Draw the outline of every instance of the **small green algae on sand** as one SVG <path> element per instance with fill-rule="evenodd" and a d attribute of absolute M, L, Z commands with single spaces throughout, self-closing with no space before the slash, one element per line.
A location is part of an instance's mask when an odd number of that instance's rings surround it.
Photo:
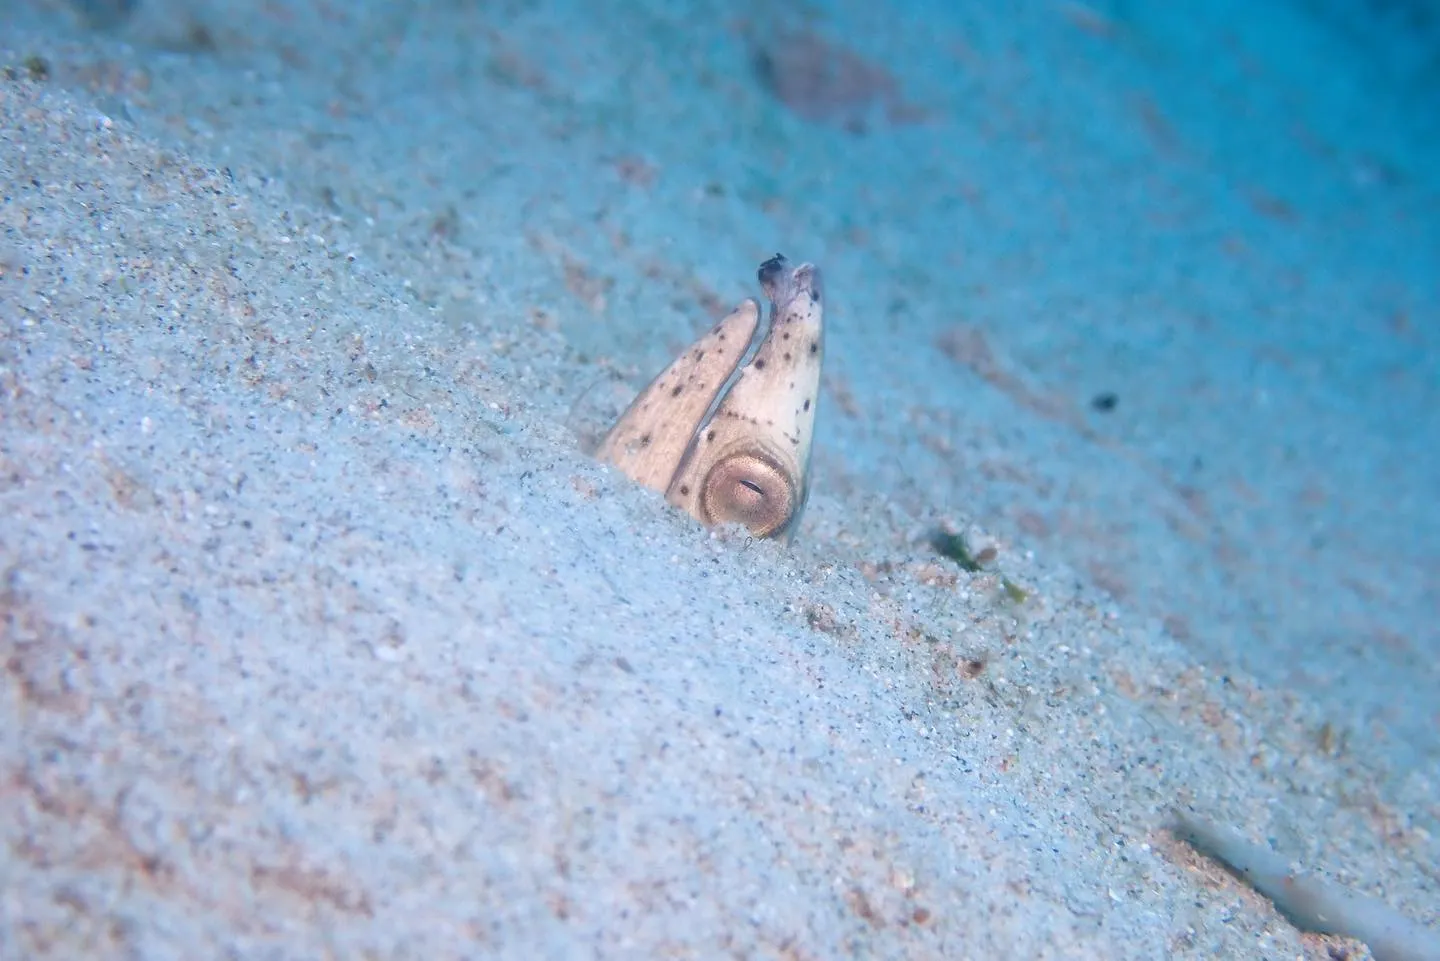
<path fill-rule="evenodd" d="M 986 565 L 998 557 L 998 551 L 992 545 L 977 552 L 972 551 L 964 535 L 939 526 L 928 535 L 928 542 L 933 550 L 955 563 L 963 570 L 969 573 L 981 573 L 986 571 Z M 1001 590 L 1005 599 L 1013 604 L 1022 605 L 1029 599 L 1029 592 L 1002 574 L 999 578 Z"/>
<path fill-rule="evenodd" d="M 929 534 L 928 543 L 936 552 L 953 561 L 964 570 L 971 573 L 980 573 L 983 569 L 982 562 L 972 553 L 964 536 L 942 528 L 937 528 Z"/>

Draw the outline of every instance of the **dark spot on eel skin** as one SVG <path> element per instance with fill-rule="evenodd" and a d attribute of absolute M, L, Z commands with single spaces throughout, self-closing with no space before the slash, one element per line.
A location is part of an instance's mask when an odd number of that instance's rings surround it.
<path fill-rule="evenodd" d="M 688 496 L 689 492 L 689 488 L 688 485 L 682 485 L 679 490 L 680 494 L 683 496 Z"/>
<path fill-rule="evenodd" d="M 757 359 L 754 363 L 754 367 L 758 370 L 760 369 L 764 369 L 765 365 L 764 359 Z"/>
<path fill-rule="evenodd" d="M 787 363 L 793 359 L 791 354 L 787 351 L 783 356 L 784 359 Z"/>
<path fill-rule="evenodd" d="M 804 403 L 803 408 L 804 411 L 809 411 L 811 404 L 811 400 L 807 399 Z"/>
<path fill-rule="evenodd" d="M 817 342 L 812 342 L 810 346 L 809 351 L 812 355 L 818 353 L 819 347 Z"/>
<path fill-rule="evenodd" d="M 642 447 L 647 446 L 651 443 L 652 438 L 651 434 L 647 433 L 639 437 L 639 442 Z"/>
<path fill-rule="evenodd" d="M 713 429 L 707 432 L 706 437 L 707 442 L 713 442 L 715 436 L 715 432 Z"/>
<path fill-rule="evenodd" d="M 677 397 L 682 393 L 683 389 L 683 385 L 678 385 L 672 389 L 670 393 L 672 397 Z"/>
<path fill-rule="evenodd" d="M 789 340 L 792 335 L 788 331 L 782 334 L 782 339 Z"/>
<path fill-rule="evenodd" d="M 705 350 L 701 349 L 696 351 L 695 358 L 697 362 L 703 358 L 705 354 Z"/>

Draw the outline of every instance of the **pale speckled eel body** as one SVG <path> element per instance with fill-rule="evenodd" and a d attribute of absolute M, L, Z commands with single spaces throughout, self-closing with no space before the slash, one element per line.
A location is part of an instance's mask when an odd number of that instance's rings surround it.
<path fill-rule="evenodd" d="M 791 537 L 798 524 L 809 493 L 809 467 L 823 356 L 823 294 L 820 271 L 812 263 L 793 268 L 779 253 L 759 267 L 758 279 L 771 305 L 769 326 L 757 346 L 754 342 L 760 320 L 760 304 L 749 298 L 689 347 L 641 391 L 600 444 L 596 454 L 642 485 L 664 493 L 667 500 L 708 526 L 737 522 L 757 537 Z"/>

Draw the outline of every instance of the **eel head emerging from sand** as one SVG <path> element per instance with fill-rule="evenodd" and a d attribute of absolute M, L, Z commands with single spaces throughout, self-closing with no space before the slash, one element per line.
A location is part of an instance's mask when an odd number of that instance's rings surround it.
<path fill-rule="evenodd" d="M 792 536 L 808 498 L 810 457 L 823 356 L 823 291 L 819 269 L 808 263 L 794 268 L 779 254 L 759 266 L 758 279 L 771 305 L 769 328 L 755 345 L 760 319 L 759 302 L 749 298 L 687 349 L 640 392 L 599 445 L 596 456 L 616 466 L 638 483 L 664 493 L 668 501 L 707 525 L 741 523 L 756 537 Z"/>

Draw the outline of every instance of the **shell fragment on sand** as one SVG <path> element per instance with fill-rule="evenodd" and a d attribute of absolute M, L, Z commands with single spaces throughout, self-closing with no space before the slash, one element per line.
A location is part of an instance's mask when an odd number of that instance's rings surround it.
<path fill-rule="evenodd" d="M 1277 909 L 1304 930 L 1353 938 L 1366 944 L 1377 961 L 1440 961 L 1440 932 L 1421 926 L 1378 899 L 1358 895 L 1323 880 L 1294 872 L 1285 858 L 1268 849 L 1248 841 L 1236 833 L 1183 812 L 1176 812 L 1177 834 L 1193 844 L 1198 850 L 1225 863 L 1236 875 L 1273 901 Z"/>

